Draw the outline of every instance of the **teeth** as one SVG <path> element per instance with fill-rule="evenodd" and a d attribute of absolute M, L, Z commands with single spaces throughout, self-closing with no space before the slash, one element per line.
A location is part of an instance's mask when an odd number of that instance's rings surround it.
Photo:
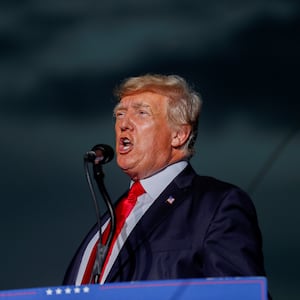
<path fill-rule="evenodd" d="M 126 151 L 130 149 L 132 145 L 132 143 L 130 139 L 126 137 L 124 137 L 120 139 L 121 144 L 121 148 L 122 147 L 124 151 Z"/>
<path fill-rule="evenodd" d="M 122 138 L 122 142 L 124 146 L 127 146 L 131 143 L 129 139 L 128 138 L 124 138 L 123 140 Z"/>

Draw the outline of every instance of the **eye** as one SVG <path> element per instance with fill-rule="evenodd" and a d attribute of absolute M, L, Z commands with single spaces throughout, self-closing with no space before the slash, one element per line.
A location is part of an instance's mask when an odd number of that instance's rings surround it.
<path fill-rule="evenodd" d="M 125 113 L 126 112 L 119 110 L 114 113 L 114 117 L 118 119 L 123 117 L 125 114 Z"/>
<path fill-rule="evenodd" d="M 139 111 L 138 109 L 138 114 L 141 116 L 145 116 L 149 115 L 149 111 L 148 111 L 144 109 L 140 109 Z"/>

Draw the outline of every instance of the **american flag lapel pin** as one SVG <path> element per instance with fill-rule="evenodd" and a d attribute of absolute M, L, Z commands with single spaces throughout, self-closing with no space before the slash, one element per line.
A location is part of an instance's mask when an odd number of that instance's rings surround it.
<path fill-rule="evenodd" d="M 168 204 L 174 204 L 172 203 L 176 200 L 175 199 L 173 196 L 169 196 L 166 201 Z"/>

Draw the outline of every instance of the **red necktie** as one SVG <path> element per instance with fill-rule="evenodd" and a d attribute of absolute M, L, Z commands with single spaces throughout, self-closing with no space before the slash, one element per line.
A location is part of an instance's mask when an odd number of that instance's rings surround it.
<path fill-rule="evenodd" d="M 138 180 L 132 186 L 127 196 L 118 203 L 116 207 L 116 230 L 114 235 L 103 266 L 101 276 L 102 277 L 110 256 L 115 242 L 122 229 L 127 218 L 137 202 L 137 198 L 145 192 L 144 188 L 142 186 Z M 85 284 L 87 280 L 89 281 L 91 270 L 93 264 L 95 260 L 96 254 L 97 242 L 94 247 L 93 252 L 88 263 L 87 268 L 82 281 L 82 284 Z M 106 244 L 111 224 L 109 223 L 102 236 L 102 244 Z"/>

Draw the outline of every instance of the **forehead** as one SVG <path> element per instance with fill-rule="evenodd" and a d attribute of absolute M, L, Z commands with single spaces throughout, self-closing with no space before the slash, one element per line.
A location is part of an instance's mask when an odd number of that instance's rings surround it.
<path fill-rule="evenodd" d="M 164 108 L 166 108 L 168 101 L 168 97 L 167 97 L 163 95 L 151 92 L 143 92 L 141 93 L 134 94 L 132 95 L 128 95 L 122 98 L 118 104 L 117 103 L 116 109 L 124 108 L 125 109 L 132 107 L 135 108 L 143 107 L 147 107 L 153 110 L 160 110 Z"/>

